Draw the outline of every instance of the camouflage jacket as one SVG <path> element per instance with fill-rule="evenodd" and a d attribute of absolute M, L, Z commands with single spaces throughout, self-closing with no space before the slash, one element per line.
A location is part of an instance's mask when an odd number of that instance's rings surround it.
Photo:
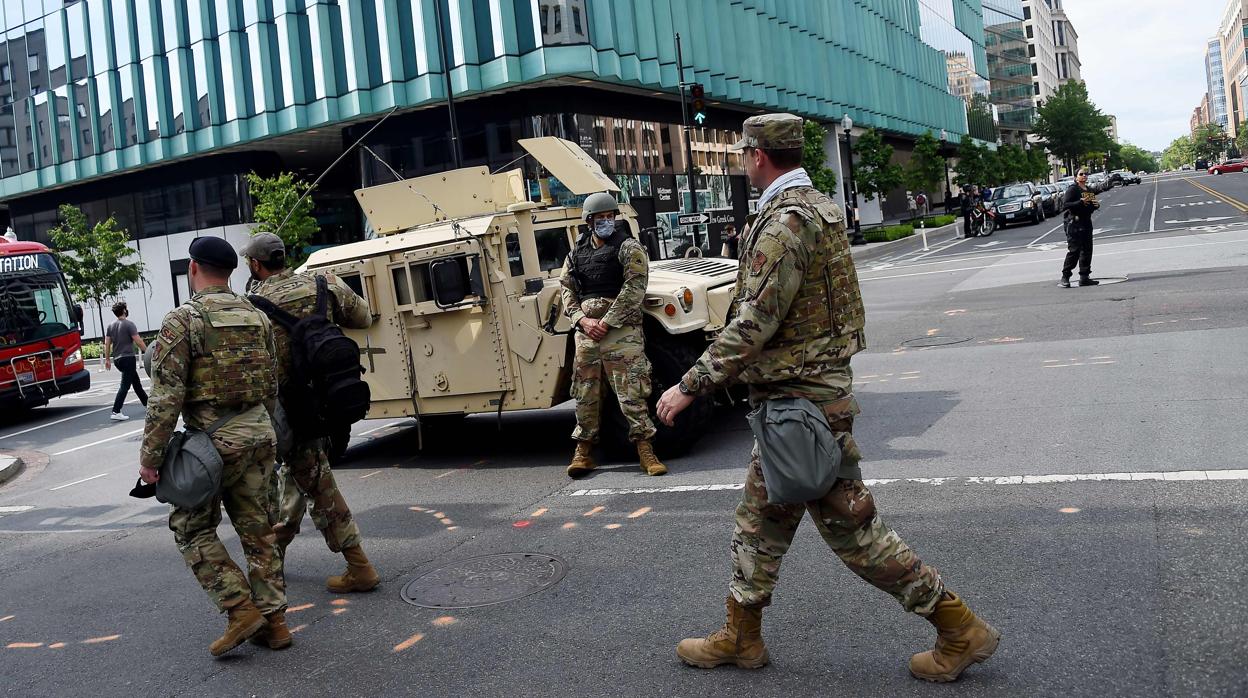
<path fill-rule="evenodd" d="M 823 407 L 831 418 L 848 417 L 857 412 L 852 396 L 852 374 L 849 358 L 865 346 L 861 297 L 846 237 L 843 213 L 830 199 L 808 186 L 787 189 L 767 203 L 743 238 L 740 266 L 728 323 L 712 344 L 681 380 L 687 389 L 700 395 L 736 381 L 750 384 L 751 402 L 782 397 L 804 397 Z"/>
<path fill-rule="evenodd" d="M 612 327 L 620 327 L 641 325 L 643 316 L 642 309 L 648 282 L 649 260 L 644 247 L 634 238 L 630 236 L 619 246 L 619 261 L 623 267 L 624 277 L 623 286 L 612 303 L 606 303 L 604 299 L 593 299 L 583 309 L 572 273 L 572 252 L 568 256 L 560 279 L 564 312 L 575 327 L 584 316 L 603 320 Z M 592 234 L 587 232 L 582 235 Z"/>
<path fill-rule="evenodd" d="M 332 273 L 324 272 L 295 273 L 288 269 L 275 274 L 257 285 L 251 292 L 272 302 L 280 308 L 300 318 L 310 315 L 316 305 L 316 275 L 324 275 L 330 296 L 327 301 L 331 320 L 340 326 L 352 329 L 367 329 L 371 325 L 372 317 L 366 301 Z M 279 386 L 284 384 L 290 370 L 291 358 L 289 332 L 275 323 L 273 329 L 277 355 Z"/>
<path fill-rule="evenodd" d="M 161 468 L 167 443 L 176 427 L 179 415 L 189 428 L 205 429 L 226 414 L 237 414 L 212 435 L 214 443 L 221 452 L 231 452 L 274 441 L 274 435 L 268 411 L 274 407 L 277 393 L 275 351 L 269 320 L 245 299 L 222 285 L 204 289 L 165 316 L 153 351 L 152 382 L 140 454 L 140 464 L 145 467 Z M 234 354 L 245 358 L 246 364 L 208 377 L 200 368 L 212 352 L 205 342 L 209 334 L 202 306 L 223 303 L 248 326 L 258 329 L 264 338 L 258 347 L 254 341 Z M 216 347 L 219 354 L 230 355 L 235 346 Z"/>

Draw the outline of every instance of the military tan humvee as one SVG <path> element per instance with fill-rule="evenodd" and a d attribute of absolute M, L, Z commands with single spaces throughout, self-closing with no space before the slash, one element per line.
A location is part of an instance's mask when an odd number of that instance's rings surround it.
<path fill-rule="evenodd" d="M 415 417 L 423 428 L 442 416 L 550 408 L 569 399 L 573 350 L 572 328 L 562 312 L 559 279 L 565 259 L 583 225 L 581 209 L 529 201 L 520 169 L 494 174 L 479 166 L 361 189 L 355 193 L 377 238 L 316 251 L 304 268 L 333 271 L 366 298 L 375 318 L 370 330 L 346 332 L 358 342 L 372 401 L 369 418 Z M 688 369 L 726 320 L 738 265 L 734 259 L 684 258 L 652 262 L 645 305 L 647 352 L 654 366 L 652 403 Z M 575 195 L 619 189 L 576 144 L 555 137 L 520 140 L 520 144 Z M 671 430 L 657 423 L 656 447 L 670 455 L 693 443 L 710 418 L 711 400 L 700 399 Z M 627 426 L 613 400 L 606 400 L 603 418 L 603 443 L 617 449 L 626 443 Z M 622 222 L 638 235 L 635 211 L 624 204 Z"/>

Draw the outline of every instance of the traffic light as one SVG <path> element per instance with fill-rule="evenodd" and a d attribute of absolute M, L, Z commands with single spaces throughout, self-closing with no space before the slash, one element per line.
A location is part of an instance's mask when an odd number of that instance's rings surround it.
<path fill-rule="evenodd" d="M 705 108 L 704 89 L 701 84 L 696 83 L 691 86 L 692 106 L 692 117 L 695 122 L 700 125 L 704 123 L 707 117 Z"/>

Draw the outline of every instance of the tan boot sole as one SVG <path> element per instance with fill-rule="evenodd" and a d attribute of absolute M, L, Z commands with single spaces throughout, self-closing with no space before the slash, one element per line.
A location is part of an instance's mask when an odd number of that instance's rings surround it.
<path fill-rule="evenodd" d="M 926 681 L 939 683 L 956 681 L 962 672 L 972 664 L 984 662 L 994 654 L 999 644 L 1001 633 L 988 624 L 989 640 L 978 650 L 970 655 L 951 671 L 943 674 L 925 675 L 911 670 L 912 676 Z"/>
<path fill-rule="evenodd" d="M 660 466 L 660 467 L 650 469 L 646 471 L 647 475 L 652 476 L 659 476 L 664 475 L 668 473 L 667 467 Z"/>
<path fill-rule="evenodd" d="M 769 663 L 769 654 L 765 651 L 760 657 L 755 659 L 733 658 L 727 657 L 721 660 L 699 661 L 685 656 L 677 649 L 677 656 L 686 664 L 698 668 L 709 669 L 728 664 L 733 664 L 742 669 L 752 670 L 761 668 L 765 666 Z"/>
<path fill-rule="evenodd" d="M 575 479 L 585 476 L 595 468 L 591 467 L 571 467 L 570 465 L 566 472 L 569 477 Z"/>
<path fill-rule="evenodd" d="M 261 618 L 256 621 L 237 637 L 236 641 L 232 645 L 214 650 L 210 648 L 210 653 L 215 657 L 221 656 L 231 651 L 239 646 L 261 631 L 266 625 L 265 619 Z"/>
<path fill-rule="evenodd" d="M 336 588 L 327 582 L 327 590 L 336 593 L 359 593 L 372 591 L 380 584 L 379 578 L 370 582 L 356 582 L 347 587 Z"/>

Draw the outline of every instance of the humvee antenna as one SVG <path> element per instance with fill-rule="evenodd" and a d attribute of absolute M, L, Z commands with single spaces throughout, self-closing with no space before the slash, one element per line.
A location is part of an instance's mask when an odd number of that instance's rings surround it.
<path fill-rule="evenodd" d="M 530 155 L 527 152 L 500 167 L 494 171 L 489 174 L 497 174 L 513 164 L 518 162 L 524 159 Z"/>
<path fill-rule="evenodd" d="M 304 199 L 313 191 L 324 177 L 341 161 L 387 120 L 398 108 L 397 104 L 354 143 L 342 153 L 322 172 L 299 198 L 291 208 L 274 233 L 280 237 L 280 231 L 285 225 Z"/>

